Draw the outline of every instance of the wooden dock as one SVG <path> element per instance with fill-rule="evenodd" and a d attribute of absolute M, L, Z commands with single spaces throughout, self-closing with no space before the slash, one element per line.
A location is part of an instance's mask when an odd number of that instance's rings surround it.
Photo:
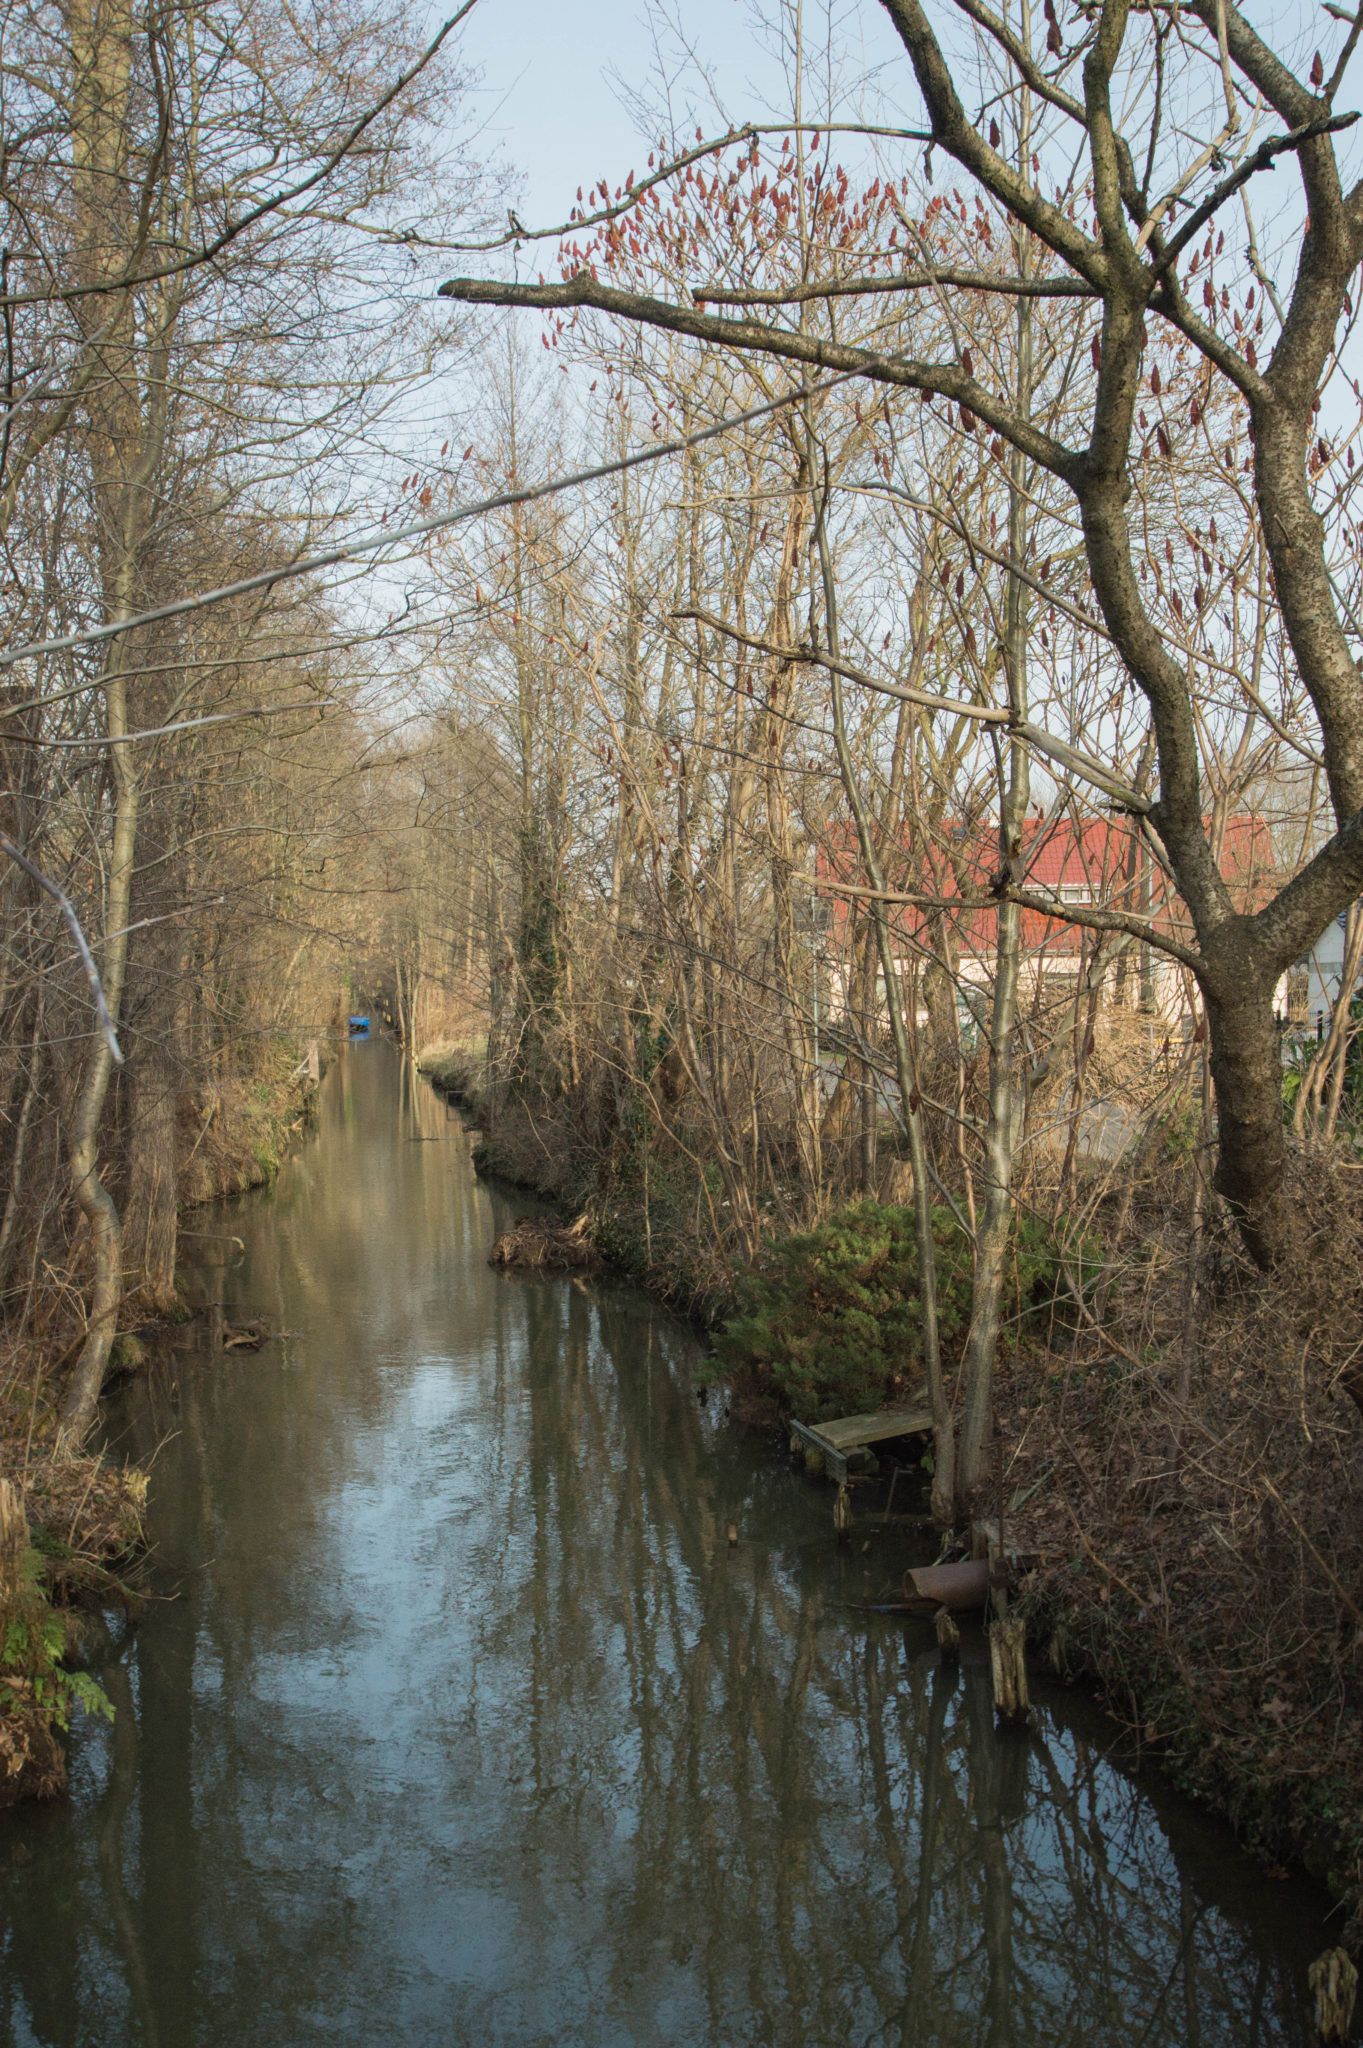
<path fill-rule="evenodd" d="M 842 1485 L 846 1482 L 849 1456 L 877 1442 L 900 1436 L 929 1432 L 932 1427 L 931 1411 L 924 1401 L 912 1407 L 886 1408 L 867 1414 L 849 1416 L 812 1425 L 790 1418 L 791 1450 L 803 1447 L 817 1451 L 823 1458 L 825 1474 Z"/>

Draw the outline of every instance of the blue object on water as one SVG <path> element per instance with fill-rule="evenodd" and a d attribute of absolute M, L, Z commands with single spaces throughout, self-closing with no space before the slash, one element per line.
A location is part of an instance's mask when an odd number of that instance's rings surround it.
<path fill-rule="evenodd" d="M 366 1015 L 351 1015 L 348 1020 L 350 1035 L 357 1037 L 368 1036 L 370 1028 L 370 1018 Z"/>

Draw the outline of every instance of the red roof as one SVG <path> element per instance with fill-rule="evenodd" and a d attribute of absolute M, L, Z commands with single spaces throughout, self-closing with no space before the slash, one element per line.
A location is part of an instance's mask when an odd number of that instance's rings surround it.
<path fill-rule="evenodd" d="M 1191 931 L 1187 910 L 1128 818 L 1049 819 L 1033 814 L 1024 825 L 1021 881 L 1026 888 L 1075 904 L 1111 907 L 1149 915 L 1157 927 L 1175 936 Z M 934 900 L 895 906 L 894 922 L 908 944 L 926 945 L 929 920 L 945 908 L 957 947 L 968 957 L 993 953 L 995 926 L 993 904 L 952 906 L 953 899 L 991 894 L 1002 864 L 993 820 L 977 824 L 946 824 L 933 835 L 910 836 L 899 846 L 879 850 L 886 888 Z M 1266 899 L 1276 862 L 1268 823 L 1256 814 L 1241 814 L 1226 821 L 1221 833 L 1221 871 L 1242 909 L 1254 909 Z M 1062 917 L 1024 909 L 1022 939 L 1027 950 L 1066 954 L 1079 951 L 1085 930 Z M 848 829 L 842 848 L 820 846 L 815 871 L 820 879 L 856 888 L 865 886 L 855 835 Z M 831 889 L 834 930 L 841 930 L 857 898 Z M 1141 905 L 1142 886 L 1148 886 L 1149 913 Z"/>

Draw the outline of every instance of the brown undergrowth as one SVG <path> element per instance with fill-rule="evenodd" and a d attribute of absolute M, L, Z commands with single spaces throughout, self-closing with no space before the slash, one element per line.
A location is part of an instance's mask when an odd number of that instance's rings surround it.
<path fill-rule="evenodd" d="M 78 1232 L 61 1275 L 50 1269 L 30 1300 L 26 1334 L 0 1349 L 0 1501 L 20 1530 L 8 1555 L 0 1554 L 0 1807 L 60 1791 L 65 1781 L 64 1734 L 75 1712 L 111 1712 L 100 1688 L 79 1669 L 84 1610 L 127 1598 L 124 1571 L 143 1546 L 144 1474 L 62 1447 L 56 1416 L 66 1373 L 84 1338 L 83 1243 Z M 311 1115 L 314 1084 L 299 1074 L 293 1047 L 270 1047 L 253 1079 L 229 1079 L 180 1104 L 179 1190 L 185 1207 L 269 1181 Z M 123 1370 L 134 1369 L 148 1349 L 142 1339 L 162 1321 L 163 1309 L 134 1292 L 125 1301 L 112 1357 Z"/>
<path fill-rule="evenodd" d="M 521 1216 L 497 1237 L 487 1262 L 496 1267 L 530 1270 L 588 1270 L 596 1264 L 596 1254 L 590 1234 L 588 1217 L 584 1212 L 568 1225 L 559 1225 L 550 1218 Z"/>
<path fill-rule="evenodd" d="M 203 1089 L 180 1105 L 181 1146 L 180 1197 L 185 1207 L 243 1192 L 271 1181 L 313 1115 L 317 1083 L 299 1071 L 299 1049 L 294 1043 L 281 1041 L 256 1050 L 257 1071 L 246 1077 L 231 1076 Z"/>
<path fill-rule="evenodd" d="M 473 1155 L 477 1170 L 536 1194 L 583 1218 L 591 1246 L 600 1259 L 708 1330 L 732 1308 L 736 1251 L 725 1228 L 724 1203 L 689 1159 L 663 1156 L 652 1160 L 647 1180 L 635 1155 L 587 1150 L 570 1121 L 553 1106 L 514 1102 L 501 1106 L 490 1129 L 482 1117 L 484 1134 Z M 456 1086 L 445 1091 L 479 1115 L 479 1108 Z"/>
<path fill-rule="evenodd" d="M 51 1361 L 31 1354 L 33 1347 L 11 1347 L 0 1383 L 0 1753 L 0 1807 L 57 1792 L 65 1782 L 64 1734 L 75 1712 L 111 1712 L 99 1686 L 78 1668 L 83 1608 L 128 1598 L 122 1574 L 143 1546 L 146 1479 L 139 1471 L 62 1448 L 49 1418 L 35 1406 L 34 1393 Z"/>
<path fill-rule="evenodd" d="M 1350 1946 L 1363 1942 L 1363 1428 L 1354 1387 L 1363 1355 L 1363 1187 L 1340 1159 L 1299 1161 L 1301 1213 L 1310 1219 L 1295 1269 L 1270 1286 L 1248 1267 L 1227 1222 L 1217 1220 L 1199 1248 L 1182 1241 L 1154 1187 L 1131 1219 L 1140 1231 L 1101 1320 L 1084 1316 L 1064 1340 L 1020 1346 L 1001 1376 L 999 1410 L 1009 1542 L 1030 1560 L 1022 1587 L 1034 1646 L 1059 1674 L 1091 1679 L 1140 1752 L 1156 1757 L 1178 1784 L 1222 1810 L 1249 1843 L 1275 1859 L 1294 1854 L 1328 1882 L 1346 1907 Z"/>

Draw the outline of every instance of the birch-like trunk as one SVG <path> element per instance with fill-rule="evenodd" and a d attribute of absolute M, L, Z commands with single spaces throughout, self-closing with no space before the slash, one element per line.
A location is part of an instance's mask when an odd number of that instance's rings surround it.
<path fill-rule="evenodd" d="M 115 1335 L 123 1295 L 122 1232 L 118 1209 L 97 1168 L 99 1134 L 113 1066 L 112 1050 L 102 1032 L 97 1037 L 74 1116 L 68 1151 L 73 1193 L 89 1228 L 93 1269 L 86 1335 L 59 1412 L 62 1432 L 72 1443 L 82 1442 L 92 1423 Z M 137 777 L 126 747 L 111 746 L 116 795 L 113 841 L 105 906 L 106 944 L 103 953 L 103 986 L 109 1013 L 116 1030 L 121 1016 L 126 969 L 139 794 Z M 121 640 L 115 640 L 104 682 L 108 736 L 113 740 L 127 731 L 127 698 Z"/>
<path fill-rule="evenodd" d="M 1022 942 L 1021 908 L 1004 894 L 998 904 L 994 988 L 988 1028 L 989 1080 L 981 1175 L 984 1198 L 977 1222 L 970 1327 L 964 1363 L 959 1485 L 964 1502 L 972 1503 L 986 1481 L 993 1430 L 994 1384 L 1008 1251 L 1013 1219 L 1013 1166 L 1021 1130 L 1023 1100 L 1016 1033 Z M 1027 717 L 1028 588 L 1023 578 L 1028 535 L 1027 463 L 1015 449 L 1009 464 L 1009 565 L 1006 588 L 1003 662 L 1014 727 Z M 1000 766 L 998 849 L 1002 875 L 1020 880 L 1024 827 L 1030 794 L 1029 755 L 1016 732 L 1008 741 Z M 1020 418 L 1030 415 L 1033 375 L 1031 300 L 1022 296 L 1017 309 L 1017 408 Z M 1030 96 L 1025 86 L 1021 91 L 1018 148 L 1024 166 L 1030 154 Z M 1026 229 L 1015 231 L 1020 275 L 1030 275 L 1031 253 Z M 1030 13 L 1023 6 L 1023 42 L 1030 44 Z"/>
<path fill-rule="evenodd" d="M 936 1258 L 927 1157 L 904 1007 L 904 993 L 895 955 L 884 893 L 884 881 L 865 802 L 848 746 L 841 678 L 836 667 L 829 669 L 835 748 L 841 781 L 855 824 L 862 865 L 875 896 L 867 900 L 885 987 L 900 1099 L 912 1170 L 923 1358 L 933 1424 L 934 1466 L 931 1502 L 934 1518 L 945 1527 L 956 1517 L 956 1455 L 954 1422 L 942 1371 L 937 1311 Z M 827 639 L 834 661 L 840 659 L 836 589 L 826 527 L 826 488 L 818 494 L 815 527 L 823 586 Z M 810 478 L 815 475 L 813 428 L 806 423 Z"/>
<path fill-rule="evenodd" d="M 76 272 L 94 295 L 81 306 L 97 368 L 85 396 L 99 533 L 103 609 L 108 622 L 129 618 L 136 610 L 166 430 L 169 383 L 169 340 L 179 309 L 171 285 L 143 304 L 116 285 L 141 243 L 142 229 L 131 202 L 128 144 L 133 46 L 140 28 L 125 0 L 104 0 L 88 9 L 69 5 L 64 14 L 72 60 L 70 101 Z M 63 1435 L 78 1443 L 90 1428 L 113 1341 L 123 1292 L 123 1236 L 118 1210 L 99 1173 L 98 1146 L 114 1059 L 108 1042 L 99 1036 L 87 1067 L 68 1142 L 72 1189 L 90 1231 L 92 1275 L 87 1334 L 60 1408 Z M 111 1020 L 120 1024 L 126 978 L 140 798 L 139 767 L 129 744 L 129 637 L 111 639 L 102 684 L 114 806 L 104 909 L 103 985 Z"/>

